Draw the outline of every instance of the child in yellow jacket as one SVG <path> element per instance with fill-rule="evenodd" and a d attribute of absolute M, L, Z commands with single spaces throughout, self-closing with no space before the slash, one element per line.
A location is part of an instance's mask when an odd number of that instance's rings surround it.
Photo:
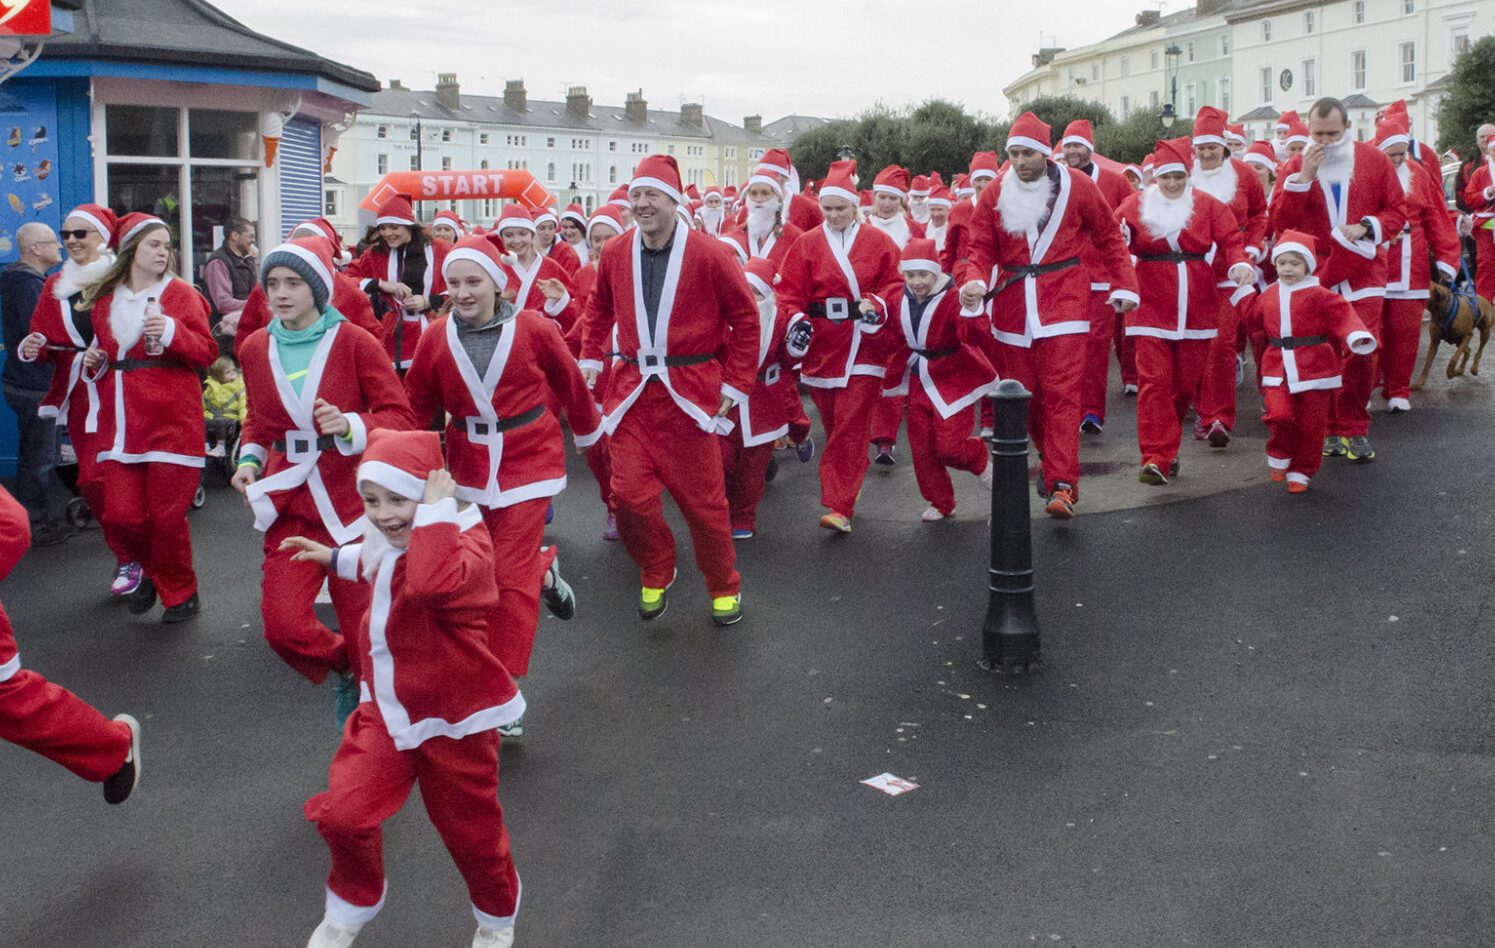
<path fill-rule="evenodd" d="M 243 423 L 247 414 L 245 387 L 236 363 L 230 357 L 220 357 L 210 367 L 204 385 L 203 406 L 206 425 L 209 456 L 222 457 L 226 455 L 227 447 L 235 428 Z"/>

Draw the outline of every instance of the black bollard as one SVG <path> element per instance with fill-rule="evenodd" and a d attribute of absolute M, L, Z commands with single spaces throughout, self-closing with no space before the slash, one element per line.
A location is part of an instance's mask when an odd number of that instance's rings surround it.
<path fill-rule="evenodd" d="M 995 420 L 991 449 L 994 467 L 988 607 L 983 628 L 983 657 L 978 664 L 985 670 L 998 674 L 1024 674 L 1041 669 L 1039 623 L 1035 612 L 1030 513 L 1027 489 L 1028 448 L 1027 417 L 1031 394 L 1015 379 L 1000 381 L 992 396 Z"/>

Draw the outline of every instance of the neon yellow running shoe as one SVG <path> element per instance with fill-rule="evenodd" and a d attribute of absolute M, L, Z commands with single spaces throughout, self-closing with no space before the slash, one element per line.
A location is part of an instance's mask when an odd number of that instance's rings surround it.
<path fill-rule="evenodd" d="M 727 626 L 735 624 L 742 619 L 741 600 L 740 594 L 737 595 L 714 597 L 712 603 L 712 612 L 713 622 L 718 626 Z"/>

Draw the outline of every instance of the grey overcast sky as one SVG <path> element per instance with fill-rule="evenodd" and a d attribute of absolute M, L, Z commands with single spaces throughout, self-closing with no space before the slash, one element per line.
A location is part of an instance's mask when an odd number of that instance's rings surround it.
<path fill-rule="evenodd" d="M 531 98 L 560 99 L 569 84 L 584 85 L 596 102 L 621 105 L 627 91 L 641 88 L 652 108 L 676 109 L 681 101 L 702 100 L 709 113 L 730 122 L 758 112 L 768 121 L 793 113 L 834 117 L 854 115 L 880 101 L 896 108 L 937 96 L 958 102 L 971 111 L 1006 115 L 1002 87 L 1027 70 L 1040 42 L 1070 47 L 1093 42 L 1129 26 L 1138 11 L 1159 6 L 1140 0 L 1037 0 L 1023 4 L 997 0 L 950 0 L 928 4 L 862 0 L 854 4 L 804 0 L 758 0 L 750 3 L 668 0 L 405 0 L 212 0 L 218 7 L 255 30 L 414 88 L 433 88 L 437 72 L 455 71 L 465 93 L 501 94 L 504 80 L 523 78 Z"/>

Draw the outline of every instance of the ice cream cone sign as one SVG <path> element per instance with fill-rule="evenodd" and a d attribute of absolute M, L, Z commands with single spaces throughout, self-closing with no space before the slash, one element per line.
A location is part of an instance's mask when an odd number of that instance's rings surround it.
<path fill-rule="evenodd" d="M 260 131 L 264 145 L 264 167 L 270 167 L 274 164 L 284 126 L 284 120 L 279 112 L 262 112 L 260 122 Z"/>

